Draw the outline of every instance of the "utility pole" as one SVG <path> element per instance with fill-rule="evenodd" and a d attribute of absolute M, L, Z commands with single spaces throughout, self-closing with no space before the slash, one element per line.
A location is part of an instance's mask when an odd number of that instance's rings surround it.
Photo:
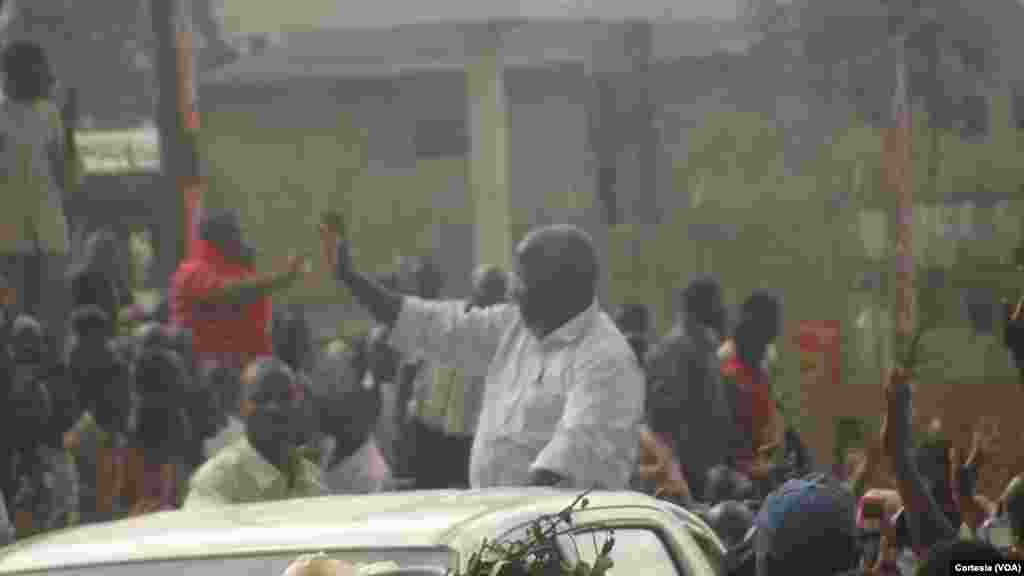
<path fill-rule="evenodd" d="M 895 358 L 900 362 L 914 331 L 914 276 L 915 266 L 912 239 L 913 210 L 912 165 L 912 101 L 908 83 L 909 79 L 907 51 L 907 36 L 903 35 L 897 39 L 898 66 L 896 88 L 893 100 L 892 122 L 885 132 L 885 151 L 889 177 L 886 182 L 894 196 L 895 247 L 894 251 L 895 279 L 894 309 L 895 313 Z"/>
<path fill-rule="evenodd" d="M 159 130 L 161 151 L 161 176 L 157 190 L 153 191 L 159 198 L 153 203 L 162 209 L 161 213 L 166 215 L 157 228 L 156 257 L 154 275 L 163 286 L 162 280 L 169 278 L 185 253 L 189 216 L 186 212 L 183 192 L 198 174 L 198 160 L 195 131 L 197 121 L 194 110 L 194 91 L 189 21 L 186 2 L 182 0 L 148 0 L 156 47 L 155 67 L 157 84 L 157 98 L 156 121 Z"/>

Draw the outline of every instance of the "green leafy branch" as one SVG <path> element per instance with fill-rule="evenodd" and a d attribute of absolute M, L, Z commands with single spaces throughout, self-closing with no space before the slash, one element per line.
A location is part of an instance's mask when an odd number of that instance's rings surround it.
<path fill-rule="evenodd" d="M 524 538 L 517 540 L 501 541 L 484 539 L 479 550 L 470 556 L 465 574 L 452 574 L 452 576 L 604 576 L 614 566 L 610 556 L 615 544 L 614 531 L 608 527 L 606 537 L 598 552 L 593 565 L 581 560 L 571 564 L 560 556 L 557 540 L 565 535 L 580 556 L 573 533 L 577 531 L 572 520 L 573 513 L 589 506 L 588 491 L 580 495 L 568 506 L 558 513 L 543 516 L 531 523 Z M 597 551 L 597 541 L 595 537 L 594 544 Z"/>

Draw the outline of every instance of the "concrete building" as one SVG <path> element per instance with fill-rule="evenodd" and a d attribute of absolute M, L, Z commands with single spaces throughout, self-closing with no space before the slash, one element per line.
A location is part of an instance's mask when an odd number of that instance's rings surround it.
<path fill-rule="evenodd" d="M 198 102 L 204 117 L 204 152 L 211 180 L 210 201 L 241 206 L 260 246 L 272 253 L 278 233 L 327 207 L 348 209 L 362 223 L 352 223 L 354 235 L 376 224 L 375 243 L 382 243 L 384 226 L 394 230 L 388 246 L 368 247 L 367 265 L 386 268 L 399 254 L 437 253 L 449 281 L 445 294 L 464 295 L 474 262 L 508 262 L 513 243 L 532 225 L 567 221 L 583 225 L 606 249 L 608 220 L 597 191 L 597 160 L 592 142 L 595 102 L 594 78 L 603 75 L 621 84 L 633 65 L 624 56 L 630 23 L 539 21 L 510 25 L 497 40 L 481 36 L 481 26 L 437 23 L 408 25 L 386 30 L 319 30 L 285 34 L 261 44 L 256 51 L 202 77 Z M 641 80 L 653 82 L 655 151 L 660 157 L 650 170 L 637 164 L 652 155 L 626 151 L 611 160 L 621 166 L 614 187 L 621 223 L 653 221 L 659 212 L 659 199 L 672 197 L 671 160 L 661 142 L 678 140 L 679 123 L 663 119 L 679 115 L 677 98 L 690 99 L 687 76 L 691 64 L 715 53 L 744 50 L 754 41 L 740 24 L 656 23 L 647 35 L 654 64 Z M 337 299 L 320 281 L 298 296 L 311 302 Z M 305 245 L 312 240 L 306 230 L 289 234 Z"/>

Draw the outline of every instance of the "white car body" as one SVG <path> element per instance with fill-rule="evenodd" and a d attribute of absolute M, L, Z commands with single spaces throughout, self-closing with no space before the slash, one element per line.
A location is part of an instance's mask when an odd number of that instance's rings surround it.
<path fill-rule="evenodd" d="M 574 492 L 537 488 L 511 488 L 470 491 L 403 492 L 361 496 L 338 496 L 158 513 L 108 523 L 77 527 L 32 538 L 0 550 L 0 574 L 48 574 L 54 576 L 134 575 L 157 576 L 188 574 L 224 576 L 262 574 L 277 575 L 298 555 L 320 552 L 355 563 L 394 561 L 404 569 L 421 568 L 420 574 L 443 573 L 445 569 L 463 569 L 484 538 L 513 537 L 539 517 L 560 512 L 578 496 Z M 643 574 L 647 576 L 719 576 L 723 545 L 710 529 L 692 513 L 636 492 L 594 492 L 588 496 L 589 507 L 573 514 L 574 526 L 584 533 L 592 531 L 601 542 L 607 527 L 615 529 L 616 545 L 613 557 L 619 567 L 608 575 Z M 577 537 L 578 551 L 592 545 L 589 533 L 585 539 Z M 577 554 L 585 558 L 591 553 L 582 551 Z"/>

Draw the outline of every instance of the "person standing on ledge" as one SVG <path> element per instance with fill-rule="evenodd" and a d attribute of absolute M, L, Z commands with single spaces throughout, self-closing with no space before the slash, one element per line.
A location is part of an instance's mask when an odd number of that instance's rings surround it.
<path fill-rule="evenodd" d="M 641 370 L 630 345 L 597 303 L 598 261 L 592 241 L 582 230 L 565 224 L 534 229 L 516 248 L 515 265 L 518 278 L 513 291 L 513 303 L 474 309 L 459 301 L 432 301 L 399 295 L 384 289 L 354 269 L 340 214 L 328 215 L 321 226 L 321 241 L 326 263 L 377 321 L 393 327 L 392 342 L 399 351 L 420 356 L 472 373 L 485 364 L 484 403 L 471 453 L 470 483 L 473 488 L 523 485 L 619 490 L 627 487 L 636 463 L 645 392 Z"/>
<path fill-rule="evenodd" d="M 78 111 L 76 91 L 59 89 L 57 79 L 45 50 L 34 42 L 15 42 L 5 48 L 1 56 L 4 80 L 4 98 L 0 99 L 0 171 L 4 176 L 0 181 L 5 210 L 0 211 L 0 267 L 19 296 L 20 312 L 36 317 L 45 324 L 50 350 L 54 360 L 62 359 L 66 318 L 70 311 L 70 295 L 64 278 L 71 254 L 66 212 L 68 203 L 81 181 L 81 167 L 75 139 Z"/>
<path fill-rule="evenodd" d="M 304 259 L 294 256 L 289 259 L 286 269 L 280 272 L 259 274 L 254 269 L 254 250 L 245 240 L 238 216 L 233 210 L 204 214 L 199 223 L 199 234 L 195 254 L 181 263 L 171 279 L 170 298 L 172 325 L 191 330 L 193 339 L 192 349 L 201 370 L 211 370 L 219 365 L 240 372 L 251 360 L 273 356 L 271 333 L 272 307 L 270 296 L 292 287 L 304 273 Z"/>

